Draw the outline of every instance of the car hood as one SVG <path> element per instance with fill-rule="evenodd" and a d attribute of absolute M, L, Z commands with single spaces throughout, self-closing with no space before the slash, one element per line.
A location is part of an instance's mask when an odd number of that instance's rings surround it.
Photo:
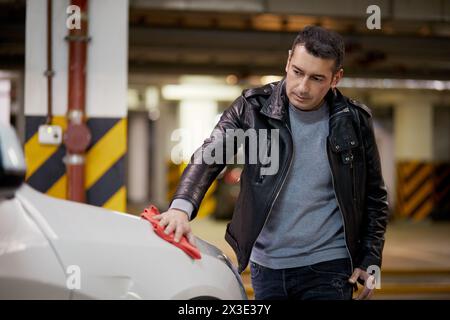
<path fill-rule="evenodd" d="M 231 273 L 231 279 L 236 276 L 223 260 L 221 251 L 208 243 L 200 240 L 196 243 L 202 254 L 202 260 L 194 260 L 178 248 L 165 241 L 156 235 L 148 221 L 132 215 L 89 205 L 54 198 L 41 193 L 25 184 L 15 193 L 25 209 L 39 226 L 52 244 L 58 256 L 67 270 L 73 270 L 73 266 L 81 271 L 82 287 L 77 294 L 93 297 L 99 296 L 109 298 L 150 298 L 165 299 L 176 298 L 182 299 L 191 297 L 193 286 L 206 295 L 213 290 L 217 296 L 217 289 L 223 286 L 222 298 L 229 299 L 237 296 L 229 296 L 228 291 L 235 292 L 237 288 L 229 289 L 236 286 L 229 280 L 219 285 L 217 281 L 220 273 Z M 158 290 L 154 292 L 155 283 L 160 283 Z M 217 287 L 212 289 L 213 283 L 217 283 Z M 188 278 L 182 274 L 189 274 Z"/>
<path fill-rule="evenodd" d="M 54 240 L 58 239 L 75 240 L 80 243 L 86 242 L 109 243 L 119 243 L 123 245 L 135 245 L 167 248 L 171 247 L 176 248 L 165 241 L 164 241 L 153 231 L 149 222 L 137 216 L 122 212 L 111 210 L 96 206 L 59 199 L 46 195 L 25 184 L 20 189 L 16 194 L 17 197 L 29 212 L 31 212 L 40 226 L 49 237 Z M 222 253 L 219 249 L 205 241 L 197 238 L 196 244 L 200 251 L 204 254 L 216 256 Z"/>

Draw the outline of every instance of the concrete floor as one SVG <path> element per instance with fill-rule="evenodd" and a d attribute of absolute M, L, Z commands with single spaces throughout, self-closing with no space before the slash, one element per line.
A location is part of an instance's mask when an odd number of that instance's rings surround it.
<path fill-rule="evenodd" d="M 421 270 L 439 270 L 446 269 L 450 271 L 450 223 L 444 222 L 437 223 L 425 222 L 416 223 L 408 222 L 394 222 L 389 224 L 386 234 L 386 239 L 384 251 L 383 269 L 390 270 L 404 270 L 408 271 Z M 208 217 L 201 219 L 195 219 L 191 224 L 194 234 L 199 237 L 221 248 L 231 259 L 235 259 L 234 253 L 231 248 L 224 239 L 226 222 Z"/>
<path fill-rule="evenodd" d="M 414 222 L 403 221 L 401 222 L 391 222 L 388 226 L 384 251 L 381 284 L 381 289 L 377 290 L 374 299 L 450 299 L 450 222 L 434 222 L 427 221 L 418 223 Z M 226 222 L 207 217 L 202 219 L 197 219 L 192 222 L 192 227 L 195 235 L 219 247 L 231 260 L 236 261 L 234 253 L 230 246 L 225 242 L 224 237 Z M 242 274 L 250 299 L 253 294 L 249 278 L 248 270 Z"/>
<path fill-rule="evenodd" d="M 383 257 L 383 265 L 381 279 L 381 289 L 377 290 L 374 299 L 450 299 L 450 222 L 439 222 L 425 221 L 421 222 L 399 221 L 389 223 L 386 235 L 386 240 Z M 205 218 L 198 218 L 191 222 L 192 229 L 195 235 L 217 246 L 236 264 L 236 258 L 234 252 L 224 239 L 225 230 L 227 221 L 217 220 L 211 217 Z M 249 298 L 254 298 L 248 268 L 242 276 Z M 128 212 L 138 214 L 145 205 L 128 206 Z"/>

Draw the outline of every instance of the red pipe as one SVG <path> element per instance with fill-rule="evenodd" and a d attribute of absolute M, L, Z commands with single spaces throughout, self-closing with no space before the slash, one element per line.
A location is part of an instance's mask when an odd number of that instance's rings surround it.
<path fill-rule="evenodd" d="M 68 97 L 68 127 L 64 139 L 67 151 L 65 159 L 67 178 L 67 196 L 69 200 L 81 202 L 86 202 L 85 181 L 85 153 L 92 137 L 85 122 L 86 116 L 85 112 L 86 92 L 86 70 L 88 35 L 88 23 L 87 19 L 88 9 L 88 0 L 72 0 L 71 5 L 79 6 L 81 17 L 80 29 L 75 28 L 70 30 L 67 39 L 69 43 Z"/>
<path fill-rule="evenodd" d="M 69 33 L 69 106 L 69 110 L 85 110 L 85 95 L 87 48 L 87 4 L 87 0 L 72 0 L 71 4 L 79 7 L 81 15 L 81 28 L 79 29 L 73 28 Z"/>

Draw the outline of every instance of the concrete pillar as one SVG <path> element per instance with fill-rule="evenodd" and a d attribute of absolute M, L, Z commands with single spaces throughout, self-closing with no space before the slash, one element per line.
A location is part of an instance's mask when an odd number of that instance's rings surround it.
<path fill-rule="evenodd" d="M 21 72 L 17 74 L 17 78 L 15 79 L 16 83 L 16 130 L 20 140 L 23 145 L 25 141 L 25 124 L 24 101 L 24 74 L 25 73 Z"/>
<path fill-rule="evenodd" d="M 422 220 L 431 215 L 435 209 L 434 195 L 435 191 L 434 175 L 435 167 L 433 156 L 433 100 L 417 95 L 412 95 L 404 98 L 399 101 L 399 105 L 395 108 L 394 118 L 395 142 L 395 154 L 397 166 L 397 194 L 398 200 L 396 210 L 398 216 L 408 218 L 414 220 Z"/>
<path fill-rule="evenodd" d="M 128 0 L 89 0 L 89 22 L 88 33 L 91 38 L 88 48 L 87 69 L 87 91 L 86 104 L 88 117 L 126 117 L 127 80 L 128 22 Z M 47 83 L 44 74 L 46 67 L 46 27 L 47 23 L 46 0 L 27 0 L 26 40 L 25 113 L 28 116 L 34 115 L 38 116 L 47 114 L 47 100 L 46 93 Z M 67 111 L 67 89 L 68 47 L 65 38 L 68 34 L 66 23 L 69 16 L 67 9 L 70 4 L 70 0 L 53 0 L 53 28 L 52 32 L 53 46 L 53 69 L 55 73 L 53 80 L 53 115 L 58 116 L 64 116 Z"/>
<path fill-rule="evenodd" d="M 0 124 L 5 125 L 9 125 L 10 123 L 10 111 L 11 101 L 10 97 L 11 85 L 11 80 L 9 79 L 1 79 L 0 77 Z"/>
<path fill-rule="evenodd" d="M 149 145 L 149 125 L 148 114 L 145 112 L 137 112 L 129 113 L 128 124 L 129 143 L 128 146 L 128 176 L 127 174 L 128 199 L 133 202 L 138 203 L 143 203 L 148 201 L 150 173 L 149 172 L 149 155 L 147 146 Z"/>
<path fill-rule="evenodd" d="M 171 140 L 171 134 L 178 126 L 178 121 L 175 121 L 177 113 L 177 109 L 175 103 L 163 103 L 159 105 L 160 112 L 160 116 L 158 120 L 154 122 L 154 135 L 153 139 L 154 145 L 154 153 L 150 155 L 153 159 L 153 169 L 151 173 L 151 189 L 152 199 L 161 209 L 168 206 L 168 201 L 167 197 L 168 187 L 167 179 L 168 171 L 168 161 L 170 161 L 171 150 L 174 144 Z"/>
<path fill-rule="evenodd" d="M 429 161 L 433 160 L 433 108 L 432 103 L 429 99 L 414 97 L 407 98 L 400 100 L 398 105 L 394 108 L 394 125 L 395 147 L 395 157 L 397 161 L 406 160 Z"/>
<path fill-rule="evenodd" d="M 88 31 L 89 38 L 86 77 L 86 116 L 92 136 L 92 140 L 86 156 L 86 179 L 87 203 L 119 211 L 126 211 L 125 164 L 127 145 L 127 125 L 128 25 L 128 0 L 89 0 Z M 25 88 L 25 155 L 27 163 L 27 183 L 36 189 L 49 195 L 65 199 L 67 188 L 67 176 L 64 162 L 65 147 L 61 142 L 50 145 L 42 143 L 38 138 L 38 127 L 46 122 L 47 108 L 47 81 L 44 73 L 47 68 L 47 58 L 46 34 L 47 23 L 46 0 L 28 0 L 26 21 Z M 53 52 L 53 70 L 55 74 L 53 80 L 53 125 L 58 125 L 65 131 L 67 124 L 66 114 L 68 103 L 68 45 L 65 39 L 69 31 L 67 21 L 76 13 L 68 10 L 70 0 L 53 0 L 52 28 Z"/>

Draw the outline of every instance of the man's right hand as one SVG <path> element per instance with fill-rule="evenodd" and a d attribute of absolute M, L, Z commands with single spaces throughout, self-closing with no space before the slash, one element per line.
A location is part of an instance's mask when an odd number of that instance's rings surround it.
<path fill-rule="evenodd" d="M 153 217 L 159 221 L 159 225 L 165 228 L 165 233 L 170 234 L 175 231 L 174 238 L 175 242 L 179 242 L 183 235 L 186 235 L 189 243 L 195 246 L 195 238 L 192 232 L 188 217 L 188 215 L 183 211 L 176 209 L 169 209 L 169 210 Z"/>

